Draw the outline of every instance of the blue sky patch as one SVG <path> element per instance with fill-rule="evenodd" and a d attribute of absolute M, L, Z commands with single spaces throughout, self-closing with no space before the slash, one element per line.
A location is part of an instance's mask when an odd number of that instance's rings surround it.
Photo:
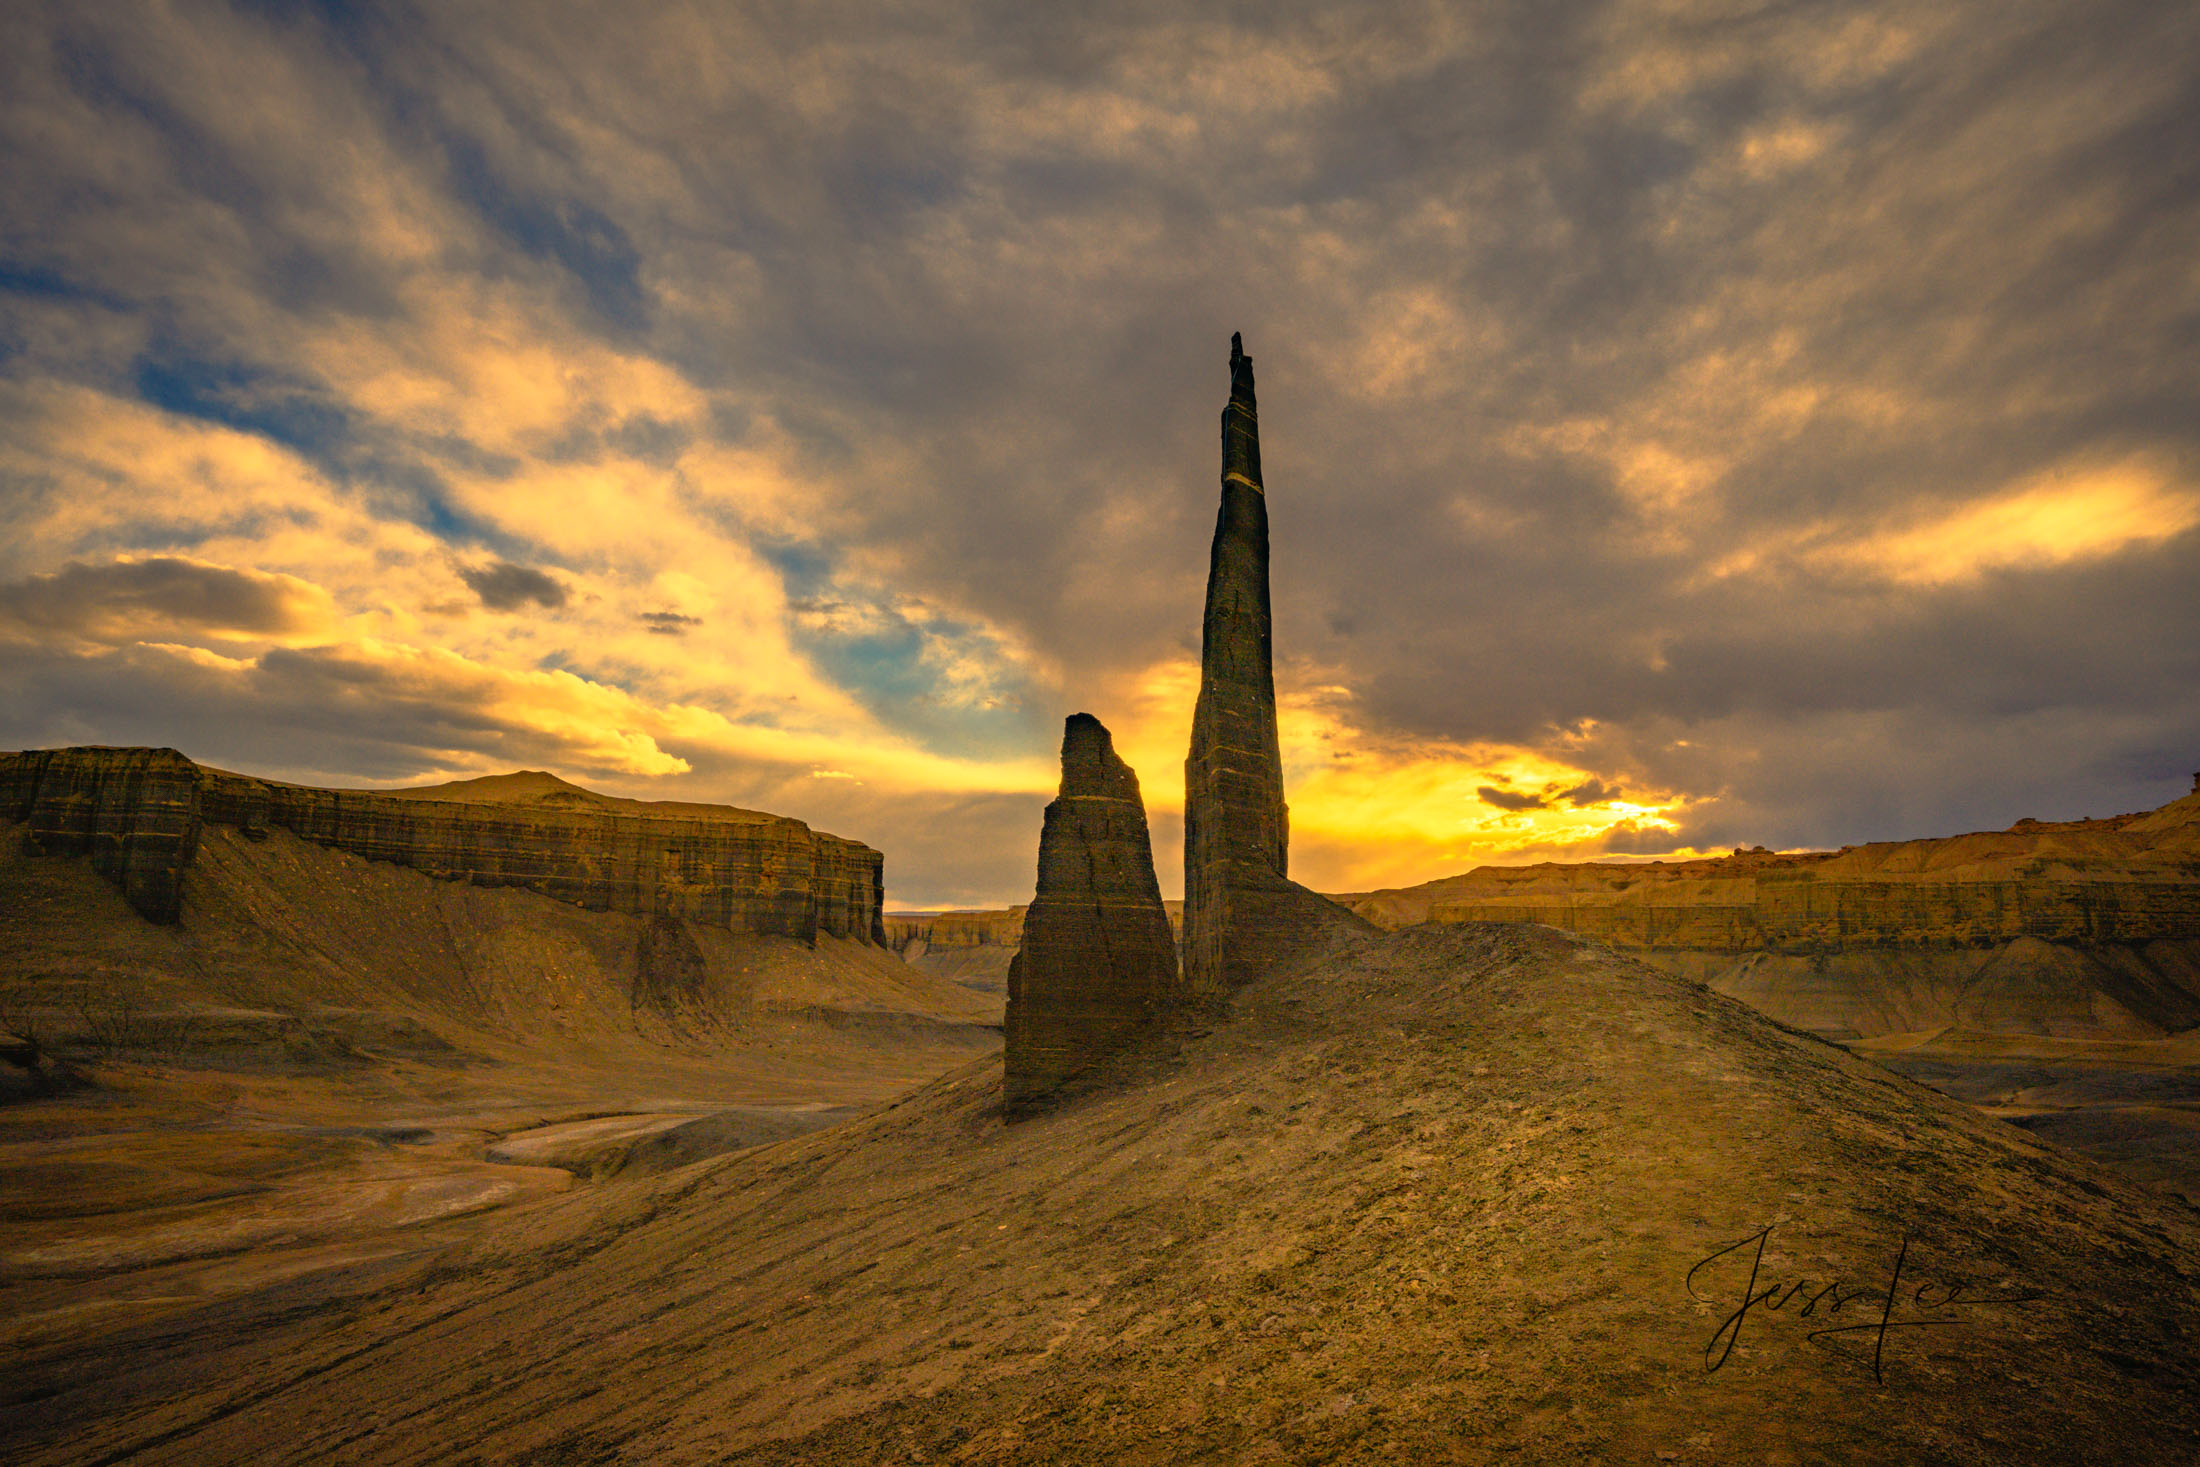
<path fill-rule="evenodd" d="M 557 263 L 575 279 L 600 317 L 623 330 L 642 330 L 648 325 L 650 303 L 640 275 L 641 254 L 625 231 L 605 213 L 579 200 L 550 198 L 525 191 L 493 166 L 480 142 L 459 134 L 445 133 L 441 142 L 457 192 L 474 206 L 486 220 L 528 256 Z"/>
<path fill-rule="evenodd" d="M 142 400 L 169 412 L 223 425 L 275 441 L 320 464 L 336 461 L 353 438 L 353 420 L 348 410 L 313 388 L 274 372 L 241 363 L 219 361 L 182 354 L 152 354 L 138 361 L 134 382 Z"/>

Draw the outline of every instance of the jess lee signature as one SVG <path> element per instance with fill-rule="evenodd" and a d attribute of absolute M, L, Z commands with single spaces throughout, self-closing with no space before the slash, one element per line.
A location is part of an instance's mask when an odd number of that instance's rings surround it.
<path fill-rule="evenodd" d="M 1795 1318 L 1837 1317 L 1844 1308 L 1856 1305 L 1864 1321 L 1824 1325 L 1806 1335 L 1813 1342 L 1845 1334 L 1870 1333 L 1873 1337 L 1872 1367 L 1875 1381 L 1883 1381 L 1882 1364 L 1888 1335 L 1895 1330 L 1949 1326 L 1960 1322 L 1957 1306 L 2024 1304 L 2045 1297 L 2037 1293 L 1972 1293 L 1974 1282 L 1959 1276 L 1942 1283 L 1923 1277 L 1903 1301 L 1901 1294 L 1909 1240 L 1904 1237 L 1884 1288 L 1874 1286 L 1849 1288 L 1839 1277 L 1817 1288 L 1808 1278 L 1782 1279 L 1760 1286 L 1764 1252 L 1773 1227 L 1769 1226 L 1710 1254 L 1691 1267 L 1684 1283 L 1690 1296 L 1702 1302 L 1717 1302 L 1697 1290 L 1697 1276 L 1717 1263 L 1754 1247 L 1737 1305 L 1716 1330 L 1704 1349 L 1707 1374 L 1724 1365 L 1753 1310 L 1779 1312 L 1801 1299 Z M 1905 1304 L 1929 1317 L 1897 1318 L 1897 1310 Z M 1737 1257 L 1731 1271 L 1741 1273 Z"/>

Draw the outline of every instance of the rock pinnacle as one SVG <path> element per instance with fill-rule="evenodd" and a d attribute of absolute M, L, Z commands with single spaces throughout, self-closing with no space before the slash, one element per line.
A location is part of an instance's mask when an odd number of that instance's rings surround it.
<path fill-rule="evenodd" d="M 1350 913 L 1288 881 L 1288 812 L 1284 797 L 1273 676 L 1267 500 L 1261 473 L 1253 365 L 1233 333 L 1230 398 L 1223 412 L 1220 505 L 1212 549 L 1203 627 L 1202 678 L 1186 765 L 1184 972 L 1187 987 L 1200 997 L 1220 997 L 1241 986 L 1335 921 L 1360 925 Z"/>
<path fill-rule="evenodd" d="M 1115 753 L 1109 731 L 1093 716 L 1079 712 L 1065 720 L 1060 791 L 1045 813 L 1039 850 L 1036 894 L 1025 918 L 1022 947 L 1010 968 L 1004 1056 L 1004 1101 L 1010 1109 L 1020 1108 L 1053 1091 L 1127 1040 L 1180 995 L 1176 954 L 1153 865 L 1148 825 L 1135 773 Z"/>

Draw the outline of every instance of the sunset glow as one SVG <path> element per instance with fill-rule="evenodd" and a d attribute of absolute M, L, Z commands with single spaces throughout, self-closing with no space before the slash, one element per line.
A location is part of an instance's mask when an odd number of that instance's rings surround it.
<path fill-rule="evenodd" d="M 1141 776 L 1172 895 L 1229 333 L 1259 358 L 1294 874 L 1333 890 L 1412 882 L 1486 863 L 1821 844 L 2158 803 L 2181 788 L 2200 742 L 2191 618 L 2200 551 L 2190 253 L 2195 203 L 2161 184 L 2155 150 L 2187 92 L 2175 47 L 2127 37 L 2138 64 L 2050 66 L 2037 16 L 1777 13 L 1732 30 L 1620 5 L 1526 69 L 1502 29 L 1381 11 L 1157 24 L 1050 21 L 1015 43 L 979 47 L 949 8 L 854 29 L 655 5 L 513 26 L 486 12 L 236 8 L 197 1 L 144 13 L 26 9 L 12 18 L 0 343 L 0 747 L 146 742 L 277 779 L 387 786 L 538 766 L 619 795 L 721 801 L 795 815 L 885 849 L 895 905 L 998 905 L 1022 899 L 1065 714 L 1098 714 Z"/>

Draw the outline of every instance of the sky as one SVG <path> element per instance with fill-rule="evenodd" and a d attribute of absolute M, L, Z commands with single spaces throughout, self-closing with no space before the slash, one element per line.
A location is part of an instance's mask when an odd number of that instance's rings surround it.
<path fill-rule="evenodd" d="M 2200 730 L 2200 8 L 2162 3 L 1538 3 L 988 4 L 10 3 L 0 18 L 0 747 L 168 744 L 207 764 L 305 783 L 381 788 L 534 767 L 623 796 L 721 801 L 794 816 L 884 850 L 891 907 L 986 906 L 1026 900 L 1065 714 L 1099 715 L 1143 781 L 1165 893 L 1181 890 L 1181 793 L 1233 330 L 1258 371 L 1294 876 L 1326 891 L 1368 890 L 1500 863 L 1835 846 L 2151 808 L 2190 790 Z"/>

